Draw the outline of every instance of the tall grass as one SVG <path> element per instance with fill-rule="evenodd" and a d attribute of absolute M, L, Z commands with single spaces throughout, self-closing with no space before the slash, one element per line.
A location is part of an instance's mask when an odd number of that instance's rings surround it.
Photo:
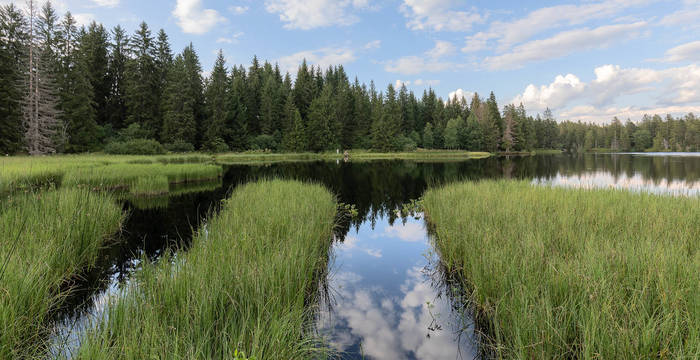
<path fill-rule="evenodd" d="M 117 232 L 123 219 L 121 208 L 109 197 L 78 189 L 68 189 L 34 194 L 25 194 L 7 199 L 0 203 L 0 359 L 20 358 L 41 351 L 42 338 L 51 313 L 71 291 L 69 283 L 73 276 L 94 265 L 100 248 L 106 239 Z"/>
<path fill-rule="evenodd" d="M 197 232 L 190 251 L 176 258 L 162 260 L 157 264 L 146 264 L 139 273 L 138 285 L 129 287 L 109 305 L 107 315 L 84 339 L 77 358 L 89 359 L 231 359 L 237 350 L 258 359 L 291 359 L 312 358 L 318 350 L 309 332 L 305 331 L 309 308 L 306 303 L 315 292 L 319 271 L 326 267 L 336 207 L 334 196 L 321 186 L 281 180 L 264 180 L 237 188 L 218 214 Z"/>
<path fill-rule="evenodd" d="M 464 282 L 474 305 L 478 322 L 489 338 L 487 344 L 498 358 L 648 359 L 653 358 L 698 359 L 700 353 L 700 198 L 676 198 L 611 190 L 588 190 L 539 187 L 523 182 L 500 181 L 455 184 L 427 191 L 424 196 L 425 211 L 436 232 L 436 243 L 445 266 Z"/>
<path fill-rule="evenodd" d="M 53 185 L 60 185 L 66 173 L 91 169 L 108 167 L 112 165 L 123 164 L 182 164 L 209 163 L 213 160 L 211 156 L 202 154 L 190 154 L 186 155 L 138 156 L 92 155 L 69 155 L 30 157 L 26 156 L 10 157 L 0 157 L 0 195 L 15 191 L 20 191 L 46 187 Z"/>
<path fill-rule="evenodd" d="M 338 153 L 334 152 L 310 153 L 266 153 L 256 152 L 219 154 L 214 157 L 216 163 L 225 164 L 239 164 L 296 161 L 333 160 L 340 160 L 344 158 L 343 152 Z M 421 160 L 462 159 L 483 158 L 488 157 L 492 154 L 485 152 L 477 152 L 442 150 L 420 150 L 409 152 L 381 153 L 364 150 L 349 150 L 350 160 L 375 160 L 408 159 Z"/>

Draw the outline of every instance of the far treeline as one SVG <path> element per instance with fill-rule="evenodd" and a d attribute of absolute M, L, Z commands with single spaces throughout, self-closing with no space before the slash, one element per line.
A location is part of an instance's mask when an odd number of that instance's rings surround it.
<path fill-rule="evenodd" d="M 294 152 L 336 149 L 372 149 L 380 151 L 404 151 L 418 148 L 505 152 L 539 149 L 560 149 L 573 152 L 597 150 L 628 151 L 700 151 L 700 119 L 691 113 L 681 118 L 646 116 L 636 124 L 628 120 L 624 125 L 617 119 L 604 126 L 571 121 L 557 122 L 549 110 L 536 117 L 528 116 L 523 106 L 507 105 L 501 110 L 493 93 L 484 100 L 477 94 L 469 101 L 463 98 L 441 100 L 432 89 L 424 91 L 420 99 L 403 85 L 399 90 L 390 85 L 383 91 L 349 79 L 341 65 L 324 70 L 302 62 L 293 81 L 290 73 L 282 74 L 278 65 L 261 64 L 255 56 L 247 69 L 242 66 L 227 68 L 221 51 L 209 76 L 203 78 L 201 63 L 191 43 L 180 54 L 173 54 L 167 35 L 162 29 L 154 36 L 145 22 L 130 37 L 120 25 L 110 31 L 95 22 L 86 27 L 79 27 L 70 12 L 60 18 L 49 1 L 41 5 L 29 0 L 25 11 L 12 4 L 0 8 L 0 153 L 75 153 L 102 150 L 109 153 L 150 153 L 200 150 L 217 152 L 259 149 Z"/>

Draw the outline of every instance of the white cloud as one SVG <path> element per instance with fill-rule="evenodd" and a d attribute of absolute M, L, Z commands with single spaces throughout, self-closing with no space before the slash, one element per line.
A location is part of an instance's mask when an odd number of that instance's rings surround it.
<path fill-rule="evenodd" d="M 413 82 L 414 85 L 419 86 L 435 86 L 439 85 L 441 81 L 436 79 L 431 80 L 417 79 Z"/>
<path fill-rule="evenodd" d="M 235 44 L 239 42 L 239 38 L 243 36 L 245 34 L 242 32 L 239 32 L 235 33 L 229 37 L 219 37 L 216 41 L 216 43 L 218 43 Z"/>
<path fill-rule="evenodd" d="M 398 73 L 408 75 L 414 75 L 427 72 L 439 72 L 455 68 L 461 67 L 461 65 L 441 60 L 442 57 L 452 54 L 454 51 L 454 47 L 450 42 L 438 40 L 433 48 L 427 51 L 423 54 L 419 56 L 408 56 L 402 57 L 396 60 L 389 61 L 385 63 L 385 70 L 389 72 Z"/>
<path fill-rule="evenodd" d="M 249 9 L 249 6 L 232 6 L 228 9 L 232 12 L 237 15 L 241 15 L 246 13 Z"/>
<path fill-rule="evenodd" d="M 287 29 L 298 29 L 307 30 L 320 27 L 337 26 L 348 26 L 360 20 L 356 15 L 352 13 L 352 9 L 364 9 L 368 7 L 368 0 L 362 0 L 266 0 L 265 5 L 266 9 L 269 13 L 278 14 L 281 21 L 285 23 L 284 27 Z"/>
<path fill-rule="evenodd" d="M 95 17 L 94 14 L 90 13 L 75 13 L 77 14 L 72 14 L 76 22 L 77 26 L 87 26 L 94 21 L 95 21 Z"/>
<path fill-rule="evenodd" d="M 613 116 L 637 118 L 645 113 L 670 113 L 677 114 L 691 111 L 698 112 L 700 108 L 700 65 L 693 64 L 686 66 L 669 68 L 660 70 L 640 68 L 625 68 L 615 65 L 603 65 L 594 69 L 595 79 L 585 84 L 577 76 L 570 74 L 557 76 L 551 84 L 537 87 L 533 84 L 528 85 L 523 93 L 516 96 L 512 101 L 515 105 L 521 102 L 530 110 L 540 111 L 548 107 L 559 112 L 561 118 L 590 121 L 609 121 Z M 643 93 L 651 98 L 649 107 L 628 107 L 617 105 L 619 97 Z"/>
<path fill-rule="evenodd" d="M 367 50 L 373 49 L 377 49 L 381 47 L 381 40 L 376 40 L 369 42 L 363 47 Z"/>
<path fill-rule="evenodd" d="M 178 20 L 177 22 L 183 32 L 193 34 L 202 34 L 206 33 L 219 23 L 226 21 L 224 17 L 220 15 L 218 11 L 211 9 L 202 9 L 202 0 L 177 0 L 176 6 L 172 13 Z"/>
<path fill-rule="evenodd" d="M 448 94 L 448 99 L 453 99 L 456 97 L 459 101 L 462 97 L 463 98 L 468 102 L 471 100 L 474 95 L 474 92 L 464 90 L 460 88 L 454 91 L 453 91 Z"/>
<path fill-rule="evenodd" d="M 90 0 L 94 3 L 99 6 L 104 7 L 115 7 L 119 5 L 120 1 L 121 0 Z"/>
<path fill-rule="evenodd" d="M 467 37 L 466 45 L 462 50 L 466 52 L 471 52 L 485 49 L 491 40 L 496 41 L 499 51 L 506 51 L 511 47 L 547 30 L 568 26 L 580 25 L 592 20 L 611 17 L 630 7 L 641 5 L 649 2 L 651 0 L 608 0 L 600 2 L 585 3 L 580 5 L 560 5 L 541 8 L 528 13 L 525 17 L 512 21 L 492 21 L 487 31 L 477 33 Z"/>
<path fill-rule="evenodd" d="M 384 230 L 384 236 L 391 237 L 396 237 L 403 241 L 408 242 L 416 242 L 420 241 L 425 240 L 425 230 L 422 224 L 412 222 L 408 222 L 405 224 L 396 224 L 392 226 L 386 226 Z"/>
<path fill-rule="evenodd" d="M 332 65 L 343 65 L 354 62 L 357 58 L 355 51 L 353 49 L 345 47 L 326 47 L 321 49 L 301 51 L 287 56 L 281 57 L 278 61 L 283 71 L 288 71 L 291 73 L 295 73 L 298 67 L 305 58 L 309 65 L 321 66 L 324 69 Z"/>
<path fill-rule="evenodd" d="M 527 42 L 515 47 L 508 52 L 500 55 L 486 57 L 483 61 L 483 65 L 487 68 L 493 70 L 521 68 L 526 63 L 558 58 L 577 51 L 605 47 L 621 39 L 638 35 L 641 30 L 648 25 L 645 21 L 628 24 L 607 25 L 591 29 L 585 28 L 561 32 L 549 38 Z"/>
<path fill-rule="evenodd" d="M 666 51 L 664 61 L 669 62 L 674 62 L 689 61 L 700 62 L 700 41 L 695 41 L 683 44 L 670 49 Z"/>
<path fill-rule="evenodd" d="M 679 27 L 687 29 L 700 27 L 700 23 L 696 20 L 700 17 L 700 3 L 698 2 L 686 1 L 686 7 L 683 9 L 664 16 L 659 23 L 661 25 L 673 27 Z"/>
<path fill-rule="evenodd" d="M 404 0 L 400 8 L 400 10 L 408 20 L 407 27 L 412 30 L 454 31 L 467 31 L 471 29 L 473 25 L 484 21 L 485 17 L 472 9 L 467 11 L 461 10 L 453 10 L 459 1 L 453 0 Z"/>

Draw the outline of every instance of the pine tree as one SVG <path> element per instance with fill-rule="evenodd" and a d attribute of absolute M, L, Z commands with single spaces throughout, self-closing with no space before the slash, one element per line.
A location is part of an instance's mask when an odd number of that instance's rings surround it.
<path fill-rule="evenodd" d="M 458 129 L 459 125 L 462 121 L 461 117 L 455 118 L 449 120 L 446 126 L 444 133 L 444 146 L 449 149 L 459 149 L 460 145 L 458 134 Z"/>
<path fill-rule="evenodd" d="M 432 149 L 434 145 L 433 128 L 431 123 L 427 123 L 423 131 L 423 148 L 428 149 Z"/>
<path fill-rule="evenodd" d="M 246 105 L 245 106 L 246 98 L 245 94 L 247 90 L 245 82 L 245 71 L 243 67 L 237 68 L 234 66 L 231 76 L 229 94 L 229 110 L 227 113 L 225 140 L 231 149 L 240 150 L 246 150 L 249 146 L 247 124 L 248 119 Z"/>
<path fill-rule="evenodd" d="M 320 96 L 313 100 L 309 108 L 309 116 L 307 129 L 308 137 L 308 146 L 309 150 L 317 152 L 330 149 L 333 145 L 332 135 L 330 127 L 330 123 L 334 115 L 334 110 L 331 95 L 331 88 L 324 89 Z"/>
<path fill-rule="evenodd" d="M 294 152 L 300 152 L 306 150 L 307 148 L 306 130 L 303 123 L 300 112 L 294 107 L 293 116 L 293 124 L 290 129 L 286 138 L 286 150 Z"/>
<path fill-rule="evenodd" d="M 158 96 L 159 80 L 156 72 L 155 57 L 156 50 L 151 32 L 146 23 L 142 22 L 135 34 L 129 42 L 132 58 L 127 62 L 126 71 L 126 84 L 125 88 L 127 115 L 125 125 L 138 124 L 149 133 L 151 137 L 156 137 L 160 132 L 162 124 L 159 120 L 159 111 L 160 106 Z"/>
<path fill-rule="evenodd" d="M 48 1 L 43 8 L 42 15 L 37 18 L 37 8 L 34 0 L 28 0 L 29 23 L 28 34 L 28 53 L 26 83 L 25 87 L 26 91 L 25 98 L 23 102 L 23 121 L 26 148 L 30 155 L 38 155 L 56 152 L 57 135 L 61 134 L 60 112 L 58 108 L 57 87 L 52 73 L 56 69 L 55 54 L 55 15 Z"/>
<path fill-rule="evenodd" d="M 294 83 L 293 95 L 295 100 L 295 104 L 299 111 L 303 119 L 307 119 L 310 105 L 314 98 L 314 93 L 313 74 L 309 72 L 309 69 L 305 60 L 304 59 L 297 72 L 295 84 Z"/>
<path fill-rule="evenodd" d="M 182 51 L 182 56 L 185 68 L 186 84 L 185 89 L 187 96 L 191 98 L 192 104 L 192 110 L 196 129 L 192 132 L 192 136 L 188 137 L 187 141 L 198 148 L 201 146 L 201 137 L 198 135 L 203 133 L 202 124 L 204 120 L 205 112 L 204 92 L 203 91 L 202 67 L 192 43 Z"/>
<path fill-rule="evenodd" d="M 126 121 L 127 111 L 125 90 L 126 88 L 126 66 L 128 59 L 128 38 L 122 27 L 118 26 L 112 29 L 113 41 L 110 45 L 110 53 L 108 67 L 108 77 L 110 85 L 106 107 L 107 121 L 115 129 L 121 129 L 124 125 Z"/>
<path fill-rule="evenodd" d="M 463 148 L 467 150 L 474 151 L 483 150 L 483 134 L 477 118 L 474 113 L 470 113 L 465 124 L 465 135 L 462 142 Z"/>
<path fill-rule="evenodd" d="M 96 114 L 96 123 L 103 126 L 109 122 L 109 115 L 107 107 L 107 102 L 109 98 L 111 86 L 111 81 L 108 70 L 109 62 L 109 56 L 108 52 L 109 42 L 109 34 L 102 24 L 98 24 L 93 21 L 88 27 L 86 35 L 81 38 L 80 43 L 81 53 L 84 57 L 86 76 L 87 74 L 93 93 L 93 103 Z"/>
<path fill-rule="evenodd" d="M 165 107 L 164 93 L 167 86 L 168 74 L 173 64 L 173 55 L 168 37 L 164 30 L 160 29 L 156 38 L 154 47 L 155 49 L 153 61 L 154 61 L 155 91 L 153 95 L 157 105 L 154 122 L 158 124 L 162 124 Z"/>
<path fill-rule="evenodd" d="M 228 75 L 225 66 L 225 60 L 222 52 L 220 49 L 217 58 L 209 80 L 206 87 L 205 97 L 206 109 L 206 125 L 203 130 L 204 132 L 203 146 L 210 150 L 216 150 L 217 146 L 224 143 L 223 135 L 228 115 L 229 104 L 228 103 L 229 98 L 228 89 Z"/>
<path fill-rule="evenodd" d="M 178 55 L 175 59 L 168 76 L 167 86 L 164 93 L 164 114 L 163 129 L 161 134 L 161 138 L 164 143 L 173 144 L 185 143 L 194 144 L 197 128 L 194 106 L 195 108 L 195 99 L 190 96 L 188 89 L 190 85 L 187 72 L 187 67 L 183 55 Z"/>
<path fill-rule="evenodd" d="M 260 102 L 260 128 L 261 134 L 272 135 L 276 129 L 279 129 L 279 124 L 280 122 L 278 110 L 279 94 L 278 84 L 273 76 L 268 76 L 262 88 Z"/>
<path fill-rule="evenodd" d="M 22 122 L 22 101 L 23 95 L 27 90 L 25 89 L 22 75 L 25 71 L 25 55 L 27 51 L 26 46 L 28 41 L 27 24 L 20 11 L 12 4 L 0 7 L 0 153 L 11 154 L 20 151 L 23 145 Z"/>

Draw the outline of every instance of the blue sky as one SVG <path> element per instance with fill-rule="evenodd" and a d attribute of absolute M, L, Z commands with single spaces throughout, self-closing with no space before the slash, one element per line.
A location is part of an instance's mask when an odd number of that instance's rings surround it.
<path fill-rule="evenodd" d="M 207 72 L 212 67 L 217 49 L 222 48 L 229 64 L 249 64 L 254 53 L 293 72 L 302 58 L 319 65 L 343 64 L 348 74 L 364 82 L 375 81 L 380 88 L 403 82 L 419 95 L 430 85 L 443 98 L 455 93 L 469 97 L 474 90 L 485 97 L 493 89 L 501 105 L 522 102 L 533 115 L 550 106 L 559 119 L 605 122 L 615 116 L 637 120 L 645 113 L 700 114 L 700 0 L 656 1 L 652 0 L 554 1 L 390 0 L 58 0 L 53 2 L 61 12 L 69 10 L 83 23 L 95 20 L 111 27 L 120 24 L 132 32 L 142 20 L 155 30 L 165 28 L 176 52 L 192 41 Z"/>

